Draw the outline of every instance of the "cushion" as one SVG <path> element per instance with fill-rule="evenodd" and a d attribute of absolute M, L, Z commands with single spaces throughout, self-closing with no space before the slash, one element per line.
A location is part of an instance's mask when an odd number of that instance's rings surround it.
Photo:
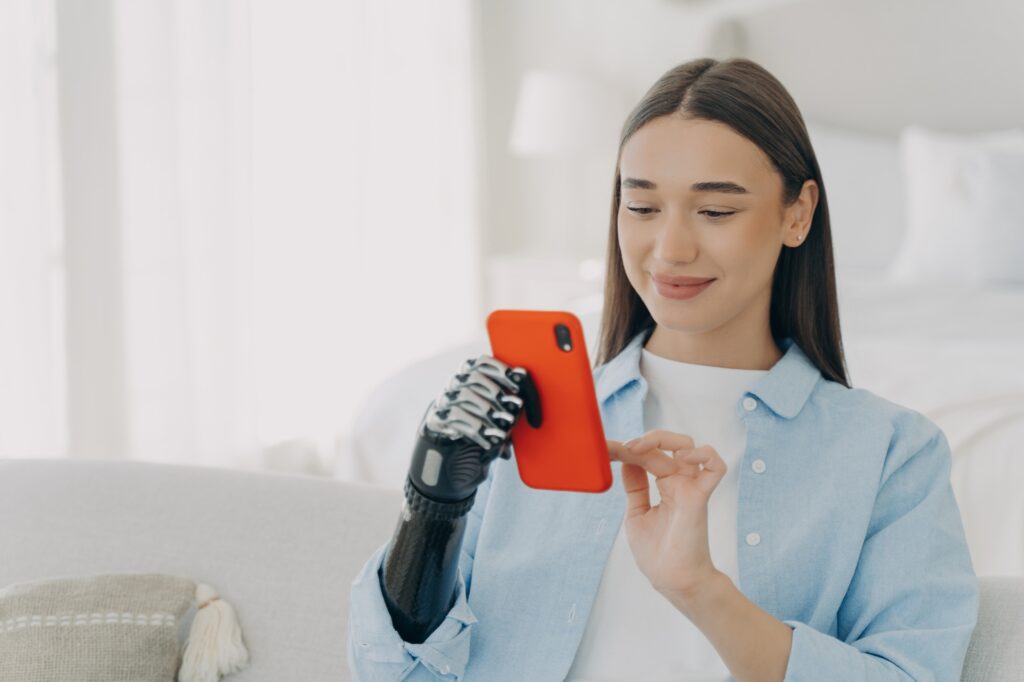
<path fill-rule="evenodd" d="M 913 125 L 902 130 L 900 137 L 900 153 L 906 193 L 907 229 L 891 269 L 893 280 L 905 283 L 947 283 L 952 276 L 962 284 L 976 285 L 984 283 L 984 269 L 977 246 L 978 233 L 985 230 L 984 219 L 978 214 L 978 207 L 966 181 L 969 166 L 977 167 L 978 153 L 1024 147 L 1024 130 L 1014 129 L 972 134 L 940 132 Z M 1005 207 L 998 205 L 992 209 L 1000 212 Z"/>
<path fill-rule="evenodd" d="M 1024 144 L 1012 146 L 1008 145 L 993 149 L 975 148 L 966 156 L 963 174 L 972 220 L 972 235 L 978 278 L 986 283 L 1015 285 L 1024 284 L 1024 205 L 1019 200 L 1020 188 L 1024 186 Z"/>
<path fill-rule="evenodd" d="M 159 574 L 110 574 L 75 577 L 50 578 L 14 584 L 0 591 L 0 682 L 167 682 L 173 680 L 215 682 L 221 672 L 231 672 L 247 662 L 247 653 L 233 637 L 239 634 L 235 628 L 222 629 L 221 623 L 234 620 L 218 613 L 209 618 L 197 612 L 220 600 L 213 592 L 205 593 L 189 578 Z M 205 599 L 192 614 L 195 633 L 186 633 L 184 617 L 199 596 Z M 182 668 L 181 641 L 188 643 Z M 236 659 L 225 666 L 225 658 Z"/>
<path fill-rule="evenodd" d="M 844 128 L 819 121 L 807 121 L 807 128 L 823 177 L 828 200 L 836 270 L 841 277 L 849 273 L 877 273 L 890 266 L 896 251 L 894 244 L 899 244 L 906 228 L 904 191 L 900 165 L 898 138 L 894 135 L 886 135 Z"/>

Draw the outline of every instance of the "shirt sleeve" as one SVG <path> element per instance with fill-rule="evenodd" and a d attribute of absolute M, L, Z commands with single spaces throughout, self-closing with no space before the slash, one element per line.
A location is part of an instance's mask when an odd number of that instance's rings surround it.
<path fill-rule="evenodd" d="M 461 682 L 469 659 L 471 628 L 477 620 L 468 603 L 476 545 L 496 464 L 499 460 L 491 463 L 487 478 L 479 485 L 473 507 L 468 511 L 457 573 L 455 601 L 445 618 L 423 643 L 410 643 L 403 640 L 395 628 L 383 597 L 378 571 L 382 565 L 389 541 L 382 544 L 369 558 L 351 585 L 347 652 L 350 670 L 356 682 L 444 680 Z"/>
<path fill-rule="evenodd" d="M 944 432 L 922 414 L 915 412 L 903 436 L 891 440 L 871 518 L 854 576 L 838 612 L 837 638 L 795 620 L 784 620 L 794 631 L 784 682 L 817 682 L 825 677 L 836 682 L 959 682 L 968 646 L 978 618 L 979 592 L 960 513 L 950 481 L 952 455 Z"/>

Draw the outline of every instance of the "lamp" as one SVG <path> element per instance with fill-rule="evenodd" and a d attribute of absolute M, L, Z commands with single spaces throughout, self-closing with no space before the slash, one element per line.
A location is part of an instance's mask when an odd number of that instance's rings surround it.
<path fill-rule="evenodd" d="M 620 88 L 600 77 L 582 72 L 538 69 L 529 71 L 524 75 L 519 90 L 508 145 L 509 152 L 514 156 L 541 160 L 544 170 L 557 172 L 545 189 L 550 200 L 544 213 L 552 223 L 543 237 L 554 240 L 554 244 L 542 245 L 544 251 L 552 251 L 561 256 L 573 256 L 573 232 L 581 221 L 579 215 L 585 206 L 583 189 L 586 185 L 580 176 L 586 162 L 596 157 L 603 159 L 616 152 L 620 131 L 627 105 Z"/>
<path fill-rule="evenodd" d="M 520 86 L 509 144 L 509 151 L 517 156 L 530 157 L 575 156 L 596 149 L 607 148 L 617 140 L 618 129 L 622 122 L 623 104 L 618 89 L 594 77 L 580 73 L 543 70 L 532 70 L 525 75 Z"/>

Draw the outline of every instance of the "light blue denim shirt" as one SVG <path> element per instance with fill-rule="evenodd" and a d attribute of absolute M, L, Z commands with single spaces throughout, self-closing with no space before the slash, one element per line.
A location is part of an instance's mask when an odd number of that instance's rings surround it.
<path fill-rule="evenodd" d="M 739 476 L 737 520 L 738 590 L 794 630 L 784 682 L 958 681 L 977 618 L 980 597 L 959 510 L 950 482 L 951 451 L 944 433 L 928 417 L 863 390 L 827 380 L 790 337 L 782 341 L 783 357 L 748 391 L 736 399 L 735 408 L 748 430 Z M 357 681 L 373 682 L 389 680 L 562 681 L 570 669 L 583 633 L 609 553 L 624 516 L 625 500 L 618 460 L 611 463 L 614 485 L 602 494 L 531 489 L 520 481 L 514 459 L 493 462 L 468 518 L 459 564 L 456 601 L 445 619 L 424 643 L 405 643 L 393 627 L 377 578 L 387 541 L 372 554 L 352 584 L 348 644 L 349 665 Z M 593 370 L 606 438 L 624 441 L 643 434 L 642 407 L 648 384 L 639 372 L 640 352 L 650 330 L 643 330 L 615 358 Z"/>

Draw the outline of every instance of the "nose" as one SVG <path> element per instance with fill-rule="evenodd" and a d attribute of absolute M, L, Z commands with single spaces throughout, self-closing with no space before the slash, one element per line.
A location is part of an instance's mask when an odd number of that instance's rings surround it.
<path fill-rule="evenodd" d="M 691 225 L 684 217 L 675 217 L 664 221 L 660 228 L 656 239 L 655 256 L 665 262 L 692 262 L 697 256 L 699 252 L 698 240 Z"/>

